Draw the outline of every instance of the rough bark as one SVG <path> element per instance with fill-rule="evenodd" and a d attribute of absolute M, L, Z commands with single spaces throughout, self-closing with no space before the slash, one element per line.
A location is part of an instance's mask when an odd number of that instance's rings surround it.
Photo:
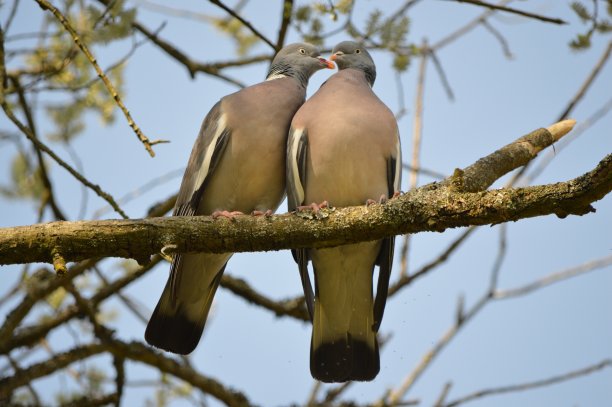
<path fill-rule="evenodd" d="M 304 212 L 267 217 L 239 216 L 232 220 L 205 216 L 69 222 L 57 222 L 0 229 L 0 264 L 39 262 L 52 262 L 60 257 L 68 261 L 77 261 L 94 257 L 116 257 L 133 258 L 145 263 L 152 254 L 161 252 L 234 252 L 275 250 L 306 247 L 328 247 L 368 240 L 373 240 L 392 235 L 430 231 L 442 232 L 448 228 L 493 224 L 552 214 L 562 217 L 569 215 L 583 215 L 593 211 L 592 203 L 602 198 L 612 190 L 612 154 L 607 156 L 591 171 L 570 181 L 547 185 L 481 191 L 502 175 L 526 163 L 543 148 L 559 139 L 558 127 L 564 135 L 574 125 L 572 120 L 569 127 L 556 124 L 547 129 L 539 129 L 480 160 L 464 170 L 456 170 L 454 175 L 440 183 L 433 183 L 409 192 L 384 204 L 344 208 L 325 209 L 318 213 Z"/>

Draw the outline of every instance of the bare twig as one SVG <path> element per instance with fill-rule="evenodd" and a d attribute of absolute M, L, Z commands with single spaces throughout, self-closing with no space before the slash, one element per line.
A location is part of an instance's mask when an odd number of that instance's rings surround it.
<path fill-rule="evenodd" d="M 19 0 L 14 0 L 6 21 L 4 25 L 4 29 L 7 33 L 8 32 L 16 14 L 19 4 Z"/>
<path fill-rule="evenodd" d="M 561 151 L 593 125 L 608 114 L 612 109 L 612 97 L 605 104 L 589 117 L 578 125 L 568 136 L 563 138 L 559 143 L 555 144 L 555 150 L 549 151 L 540 159 L 537 166 L 528 174 L 523 176 L 522 180 L 522 184 L 530 184 L 538 177 L 557 155 Z"/>
<path fill-rule="evenodd" d="M 308 315 L 303 296 L 282 301 L 274 301 L 263 295 L 255 290 L 245 281 L 241 279 L 232 277 L 226 273 L 222 276 L 221 286 L 229 290 L 233 293 L 244 299 L 250 303 L 262 307 L 271 311 L 277 316 L 289 316 L 302 321 L 309 321 L 310 319 Z"/>
<path fill-rule="evenodd" d="M 25 385 L 26 386 L 35 403 L 35 405 L 42 405 L 41 400 L 38 394 L 30 382 Z M 13 375 L 14 374 L 18 374 L 17 373 L 22 370 L 17 361 L 9 354 L 6 355 L 14 371 Z"/>
<path fill-rule="evenodd" d="M 396 294 L 404 287 L 410 284 L 418 278 L 423 276 L 448 260 L 452 254 L 456 252 L 457 250 L 477 228 L 475 226 L 471 226 L 464 231 L 442 252 L 433 260 L 423 266 L 412 274 L 411 275 L 401 276 L 390 286 L 388 295 L 391 296 Z"/>
<path fill-rule="evenodd" d="M 438 58 L 436 53 L 432 48 L 429 52 L 432 61 L 437 72 L 439 77 L 440 77 L 441 83 L 446 92 L 447 96 L 450 101 L 454 101 L 454 94 L 450 85 L 447 75 L 446 75 L 441 63 Z"/>
<path fill-rule="evenodd" d="M 44 199 L 49 205 L 53 213 L 56 220 L 66 220 L 67 218 L 59 207 L 57 203 L 52 184 L 48 175 L 47 169 L 40 149 L 35 148 L 35 152 L 37 157 L 43 184 L 46 190 Z M 19 103 L 28 123 L 28 127 L 33 137 L 38 138 L 33 116 L 25 95 L 23 88 L 21 85 L 18 77 L 11 77 L 11 80 L 17 92 Z"/>
<path fill-rule="evenodd" d="M 156 144 L 168 142 L 165 140 L 159 140 L 151 141 L 143 134 L 141 130 L 134 121 L 114 86 L 99 66 L 96 59 L 90 51 L 86 44 L 82 40 L 80 36 L 75 30 L 67 19 L 59 10 L 46 0 L 36 0 L 39 5 L 45 10 L 49 10 L 58 20 L 71 35 L 75 43 L 83 53 L 94 68 L 98 76 L 103 82 L 109 92 L 123 113 L 129 125 L 143 144 L 151 156 L 155 156 L 152 146 Z"/>
<path fill-rule="evenodd" d="M 552 18 L 533 13 L 528 12 L 508 7 L 493 4 L 478 0 L 453 0 L 461 3 L 468 3 L 474 5 L 488 8 L 492 10 L 497 10 L 519 15 L 524 17 L 531 18 L 541 21 L 546 22 L 557 24 L 567 24 L 567 22 L 561 19 L 557 18 Z"/>
<path fill-rule="evenodd" d="M 571 100 L 568 105 L 559 117 L 565 119 L 573 110 L 577 104 L 581 101 L 599 73 L 610 56 L 612 52 L 612 41 L 610 41 L 608 46 L 575 95 Z M 531 163 L 528 163 L 513 175 L 507 185 L 511 186 L 517 184 L 531 166 Z"/>
<path fill-rule="evenodd" d="M 257 37 L 263 41 L 270 46 L 273 50 L 277 51 L 278 50 L 275 44 L 259 31 L 250 23 L 236 13 L 233 9 L 229 7 L 219 0 L 209 0 L 211 3 L 216 5 L 221 8 L 233 17 L 239 21 Z"/>
<path fill-rule="evenodd" d="M 291 19 L 293 14 L 294 0 L 284 0 L 282 8 L 282 15 L 280 27 L 278 33 L 275 49 L 278 52 L 284 45 L 287 32 L 289 26 L 291 22 Z"/>
<path fill-rule="evenodd" d="M 452 382 L 446 382 L 444 386 L 434 405 L 434 407 L 441 407 L 443 406 L 447 396 L 452 386 Z"/>
<path fill-rule="evenodd" d="M 84 185 L 93 190 L 96 194 L 109 203 L 113 209 L 125 219 L 129 218 L 125 212 L 121 209 L 110 194 L 102 190 L 98 185 L 94 184 L 81 175 L 81 174 L 63 160 L 52 150 L 45 144 L 34 136 L 28 128 L 21 123 L 13 113 L 9 105 L 6 101 L 2 101 L 2 106 L 7 116 L 37 148 L 47 154 L 62 167 L 68 171 L 71 175 Z"/>
<path fill-rule="evenodd" d="M 475 28 L 489 17 L 495 13 L 495 10 L 491 9 L 486 11 L 476 18 L 462 27 L 455 31 L 451 33 L 431 46 L 431 50 L 438 50 L 460 38 L 464 35 L 470 31 Z M 502 6 L 506 4 L 510 3 L 511 0 L 503 0 L 499 2 L 498 6 Z"/>
<path fill-rule="evenodd" d="M 443 173 L 426 168 L 420 167 L 414 167 L 409 164 L 405 163 L 402 163 L 402 168 L 405 170 L 411 171 L 415 171 L 422 175 L 423 175 L 439 180 L 446 178 L 449 175 L 443 174 Z"/>
<path fill-rule="evenodd" d="M 391 391 L 388 397 L 388 405 L 391 407 L 398 406 L 402 399 L 433 361 L 452 340 L 461 329 L 482 310 L 493 297 L 492 297 L 499 272 L 506 253 L 506 229 L 501 227 L 498 251 L 495 262 L 491 271 L 491 285 L 487 290 L 467 312 L 461 311 L 456 312 L 456 314 L 461 314 L 461 318 L 455 318 L 455 322 L 444 334 L 432 348 L 425 353 L 421 360 L 417 365 L 406 377 L 397 389 Z"/>
<path fill-rule="evenodd" d="M 412 157 L 410 165 L 413 168 L 420 168 L 420 163 L 421 146 L 422 134 L 423 102 L 424 96 L 425 76 L 428 57 L 429 57 L 427 39 L 423 39 L 421 50 L 416 92 L 413 123 L 412 138 Z M 401 266 L 400 273 L 400 278 L 408 276 L 408 272 L 410 239 L 410 234 L 404 236 L 404 240 L 400 252 L 400 262 Z M 418 175 L 417 171 L 413 170 L 409 172 L 409 177 L 408 190 L 415 189 L 417 185 Z"/>
<path fill-rule="evenodd" d="M 508 299 L 528 294 L 534 291 L 561 281 L 612 265 L 612 255 L 589 261 L 583 264 L 550 274 L 542 278 L 525 285 L 511 289 L 497 290 L 492 294 L 495 299 Z"/>
<path fill-rule="evenodd" d="M 497 39 L 501 46 L 505 57 L 509 59 L 513 59 L 513 55 L 510 49 L 509 45 L 507 41 L 500 32 L 496 29 L 486 20 L 482 20 L 481 24 Z"/>
<path fill-rule="evenodd" d="M 90 182 L 77 171 L 55 154 L 52 150 L 36 137 L 29 128 L 22 123 L 14 114 L 5 96 L 5 88 L 7 75 L 5 66 L 3 40 L 4 42 L 4 33 L 0 27 L 0 103 L 6 115 L 32 143 L 36 146 L 37 150 L 41 150 L 47 154 L 79 181 L 94 191 L 99 196 L 108 202 L 114 209 L 118 213 L 126 220 L 128 217 L 116 203 L 113 197 L 104 191 L 97 185 Z"/>
<path fill-rule="evenodd" d="M 155 187 L 162 185 L 166 182 L 181 176 L 184 172 L 186 168 L 182 167 L 181 168 L 170 171 L 162 175 L 149 180 L 146 183 L 117 199 L 118 204 L 125 204 L 141 196 Z M 95 211 L 91 217 L 96 220 L 113 209 L 109 206 L 105 206 Z"/>
<path fill-rule="evenodd" d="M 456 399 L 444 405 L 444 407 L 453 407 L 474 400 L 496 395 L 524 391 L 541 387 L 548 386 L 581 377 L 604 369 L 612 366 L 612 360 L 605 359 L 600 362 L 589 366 L 544 379 L 512 385 L 490 388 L 477 391 Z"/>
<path fill-rule="evenodd" d="M 197 72 L 202 72 L 219 78 L 241 88 L 246 87 L 243 83 L 225 75 L 220 72 L 221 69 L 234 66 L 242 66 L 254 63 L 271 60 L 272 55 L 260 55 L 233 61 L 229 61 L 207 64 L 194 61 L 172 44 L 159 37 L 156 33 L 152 32 L 137 22 L 133 22 L 133 27 L 142 33 L 161 49 L 178 62 L 186 67 L 192 79 Z"/>
<path fill-rule="evenodd" d="M 606 48 L 598 61 L 579 89 L 576 94 L 570 101 L 567 106 L 564 110 L 559 116 L 559 121 L 565 119 L 573 110 L 576 105 L 584 96 L 598 75 L 601 71 L 603 67 L 608 60 L 612 52 L 612 39 L 608 44 Z"/>

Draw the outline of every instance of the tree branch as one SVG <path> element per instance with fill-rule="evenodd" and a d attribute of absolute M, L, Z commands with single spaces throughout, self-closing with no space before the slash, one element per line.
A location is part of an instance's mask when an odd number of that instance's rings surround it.
<path fill-rule="evenodd" d="M 102 70 L 98 64 L 96 59 L 78 34 L 67 19 L 59 10 L 46 0 L 35 0 L 40 6 L 44 10 L 50 11 L 71 35 L 75 43 L 81 50 L 94 68 L 98 76 L 102 81 L 113 98 L 123 113 L 129 125 L 142 143 L 149 154 L 153 157 L 156 156 L 151 146 L 168 141 L 163 140 L 150 141 L 142 132 L 138 125 L 134 121 L 129 112 L 123 103 L 116 89 Z"/>
<path fill-rule="evenodd" d="M 529 156 L 534 157 L 545 145 L 558 139 L 557 131 L 565 122 L 559 125 L 550 126 L 551 131 L 539 129 L 484 158 L 464 170 L 456 170 L 454 175 L 441 183 L 433 183 L 409 192 L 384 204 L 342 208 L 332 208 L 316 213 L 304 212 L 267 217 L 239 216 L 232 220 L 205 216 L 123 220 L 61 222 L 4 228 L 0 230 L 0 264 L 9 264 L 35 262 L 50 262 L 56 253 L 70 262 L 92 257 L 115 257 L 134 258 L 143 262 L 149 255 L 160 252 L 164 247 L 167 253 L 182 252 L 238 252 L 276 250 L 307 247 L 322 248 L 379 239 L 387 236 L 428 231 L 443 231 L 448 228 L 501 223 L 532 217 L 554 214 L 562 218 L 570 214 L 582 215 L 595 211 L 590 204 L 606 196 L 612 189 L 612 154 L 605 157 L 592 171 L 572 180 L 555 184 L 464 193 L 486 187 L 494 180 L 491 174 L 500 176 L 527 162 Z"/>
<path fill-rule="evenodd" d="M 567 24 L 567 22 L 561 19 L 557 18 L 552 18 L 516 9 L 499 5 L 491 4 L 483 1 L 477 0 L 453 0 L 462 3 L 467 3 L 488 8 L 492 10 L 498 10 L 507 12 L 542 21 L 557 24 Z"/>
<path fill-rule="evenodd" d="M 257 37 L 263 41 L 270 46 L 273 50 L 278 51 L 276 45 L 260 32 L 251 24 L 239 15 L 232 9 L 223 3 L 219 0 L 208 0 L 213 4 L 221 8 L 234 18 L 235 18 L 239 21 Z"/>
<path fill-rule="evenodd" d="M 570 380 L 596 372 L 608 367 L 612 367 L 612 359 L 605 359 L 599 363 L 548 378 L 524 383 L 480 390 L 452 401 L 444 405 L 444 407 L 453 407 L 474 400 L 494 395 L 523 391 L 551 385 Z"/>

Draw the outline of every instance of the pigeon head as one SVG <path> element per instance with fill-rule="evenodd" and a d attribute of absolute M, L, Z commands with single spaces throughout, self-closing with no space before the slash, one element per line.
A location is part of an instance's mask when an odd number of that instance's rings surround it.
<path fill-rule="evenodd" d="M 292 77 L 299 81 L 302 86 L 306 87 L 309 79 L 314 73 L 323 68 L 333 69 L 334 64 L 321 57 L 318 49 L 313 45 L 306 43 L 295 43 L 286 46 L 279 51 L 274 58 L 267 76 L 267 80 L 270 80 L 285 77 Z"/>
<path fill-rule="evenodd" d="M 373 85 L 376 77 L 376 68 L 373 59 L 363 45 L 352 41 L 345 41 L 336 45 L 332 51 L 332 56 L 329 58 L 336 63 L 339 70 L 348 69 L 350 68 L 360 70 L 364 72 L 367 79 L 371 86 Z"/>

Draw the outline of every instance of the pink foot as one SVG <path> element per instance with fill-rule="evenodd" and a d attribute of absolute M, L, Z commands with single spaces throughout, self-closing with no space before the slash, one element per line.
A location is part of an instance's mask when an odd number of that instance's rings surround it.
<path fill-rule="evenodd" d="M 377 201 L 373 199 L 367 199 L 366 204 L 366 206 L 369 206 L 373 204 L 380 203 L 380 204 L 385 203 L 388 199 L 386 195 L 382 194 L 379 198 L 379 200 Z"/>
<path fill-rule="evenodd" d="M 309 205 L 299 206 L 296 209 L 296 211 L 302 211 L 310 209 L 311 210 L 315 213 L 318 213 L 321 209 L 329 207 L 329 205 L 328 201 L 323 201 L 323 202 L 319 204 L 315 203 L 314 202 Z"/>
<path fill-rule="evenodd" d="M 213 212 L 211 216 L 212 216 L 213 219 L 216 219 L 220 217 L 224 217 L 231 220 L 234 220 L 235 216 L 240 215 L 244 215 L 242 212 L 238 211 L 227 211 L 223 210 L 225 211 L 217 211 Z"/>

